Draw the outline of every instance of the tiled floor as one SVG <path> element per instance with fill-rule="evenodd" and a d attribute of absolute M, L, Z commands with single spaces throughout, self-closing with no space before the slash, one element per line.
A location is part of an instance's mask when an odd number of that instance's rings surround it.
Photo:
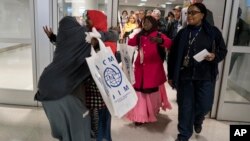
<path fill-rule="evenodd" d="M 51 137 L 50 132 L 50 128 L 46 117 L 44 113 L 42 108 L 28 107 L 21 107 L 5 105 L 0 105 L 0 141 L 57 141 Z M 113 118 L 112 123 L 112 135 L 113 141 L 174 141 L 178 132 L 177 131 L 177 106 L 175 100 L 175 91 L 172 91 L 167 85 L 168 95 L 173 107 L 173 109 L 169 111 L 161 111 L 158 122 L 154 123 L 147 124 L 140 127 L 136 127 L 130 122 L 126 120 L 122 119 Z M 218 121 L 211 119 L 206 119 L 202 133 L 200 135 L 194 134 L 190 140 L 191 141 L 229 141 L 229 122 L 224 122 Z"/>

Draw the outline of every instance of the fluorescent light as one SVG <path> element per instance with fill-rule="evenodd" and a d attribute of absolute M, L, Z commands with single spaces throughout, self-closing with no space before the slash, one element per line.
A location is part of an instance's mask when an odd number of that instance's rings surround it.
<path fill-rule="evenodd" d="M 140 3 L 136 6 L 144 6 L 146 4 L 144 3 Z"/>
<path fill-rule="evenodd" d="M 162 8 L 166 8 L 166 5 L 165 4 L 161 4 L 161 5 Z"/>
<path fill-rule="evenodd" d="M 171 2 L 166 2 L 167 5 L 171 5 L 173 3 Z"/>
<path fill-rule="evenodd" d="M 140 0 L 143 2 L 147 2 L 147 0 Z"/>

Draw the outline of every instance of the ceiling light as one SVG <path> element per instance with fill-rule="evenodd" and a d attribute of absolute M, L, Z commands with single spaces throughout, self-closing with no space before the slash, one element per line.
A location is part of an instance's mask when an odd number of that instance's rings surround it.
<path fill-rule="evenodd" d="M 136 6 L 144 6 L 146 4 L 144 3 L 140 3 Z"/>
<path fill-rule="evenodd" d="M 171 5 L 173 3 L 171 2 L 166 2 L 167 5 Z"/>
<path fill-rule="evenodd" d="M 161 5 L 162 8 L 166 8 L 166 5 L 165 4 L 161 4 Z"/>

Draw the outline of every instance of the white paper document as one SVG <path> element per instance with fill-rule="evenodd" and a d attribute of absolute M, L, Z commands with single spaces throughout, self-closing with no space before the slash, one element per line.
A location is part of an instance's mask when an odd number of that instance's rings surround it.
<path fill-rule="evenodd" d="M 210 54 L 210 53 L 205 49 L 201 51 L 192 57 L 198 62 L 200 62 L 204 60 L 206 56 Z"/>

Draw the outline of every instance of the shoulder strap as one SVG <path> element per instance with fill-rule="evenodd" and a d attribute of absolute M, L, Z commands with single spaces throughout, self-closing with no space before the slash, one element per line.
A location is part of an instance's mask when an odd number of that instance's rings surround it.
<path fill-rule="evenodd" d="M 157 50 L 160 57 L 163 62 L 166 58 L 166 52 L 165 48 L 161 47 L 159 43 L 157 45 Z M 160 38 L 161 38 L 161 34 L 163 34 L 161 32 L 157 32 L 157 37 Z"/>

